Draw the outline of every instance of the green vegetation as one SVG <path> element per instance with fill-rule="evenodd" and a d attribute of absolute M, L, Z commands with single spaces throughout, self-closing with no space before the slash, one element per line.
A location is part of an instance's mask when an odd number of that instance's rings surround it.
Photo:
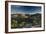
<path fill-rule="evenodd" d="M 34 15 L 25 14 L 25 16 L 24 16 L 20 14 L 21 15 L 17 14 L 12 14 L 11 17 L 11 28 L 32 28 L 30 27 L 34 26 L 41 27 L 41 14 L 32 14 Z M 13 15 L 19 15 L 17 17 Z M 39 26 L 37 26 L 37 25 L 38 25 Z"/>

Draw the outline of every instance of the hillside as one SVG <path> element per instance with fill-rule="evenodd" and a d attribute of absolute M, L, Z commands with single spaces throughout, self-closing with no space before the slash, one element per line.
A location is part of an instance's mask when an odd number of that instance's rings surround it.
<path fill-rule="evenodd" d="M 37 13 L 38 14 L 31 14 L 33 15 L 27 14 L 22 15 L 20 14 L 11 14 L 11 28 L 26 28 L 37 27 L 41 27 L 41 14 Z"/>

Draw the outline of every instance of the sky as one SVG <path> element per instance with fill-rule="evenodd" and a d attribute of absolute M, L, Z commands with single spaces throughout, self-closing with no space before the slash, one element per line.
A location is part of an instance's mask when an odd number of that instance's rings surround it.
<path fill-rule="evenodd" d="M 41 6 L 27 6 L 15 5 L 11 5 L 11 14 L 21 13 L 22 14 L 32 14 L 37 13 L 41 13 Z"/>

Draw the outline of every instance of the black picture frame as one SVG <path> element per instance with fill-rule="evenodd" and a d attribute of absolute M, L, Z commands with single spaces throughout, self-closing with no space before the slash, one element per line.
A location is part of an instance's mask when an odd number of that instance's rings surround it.
<path fill-rule="evenodd" d="M 27 32 L 36 32 L 41 31 L 45 31 L 45 3 L 37 2 L 30 2 L 18 1 L 5 1 L 5 33 L 16 33 Z M 10 2 L 14 3 L 12 2 L 16 3 L 14 2 L 19 3 L 27 3 L 38 4 L 43 4 L 44 5 L 44 9 L 43 7 L 44 11 L 44 29 L 43 30 L 39 30 L 31 31 L 24 31 L 12 32 L 8 32 L 8 3 Z"/>

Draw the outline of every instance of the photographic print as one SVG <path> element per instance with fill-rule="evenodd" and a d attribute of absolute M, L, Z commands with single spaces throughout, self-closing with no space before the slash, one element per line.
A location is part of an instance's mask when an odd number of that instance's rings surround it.
<path fill-rule="evenodd" d="M 11 28 L 28 28 L 37 27 L 35 28 L 40 27 L 41 27 L 41 7 L 39 6 L 27 6 L 15 5 L 11 5 Z"/>
<path fill-rule="evenodd" d="M 24 2 L 26 3 L 22 2 L 10 2 L 7 4 L 7 8 L 8 8 L 6 11 L 8 10 L 8 21 L 7 26 L 8 32 L 22 32 L 26 31 L 24 32 L 28 31 L 26 32 L 31 31 L 40 31 L 44 30 L 44 25 L 45 27 L 44 22 L 44 2 L 43 4 L 41 3 L 42 4 L 38 3 L 32 3 Z"/>

